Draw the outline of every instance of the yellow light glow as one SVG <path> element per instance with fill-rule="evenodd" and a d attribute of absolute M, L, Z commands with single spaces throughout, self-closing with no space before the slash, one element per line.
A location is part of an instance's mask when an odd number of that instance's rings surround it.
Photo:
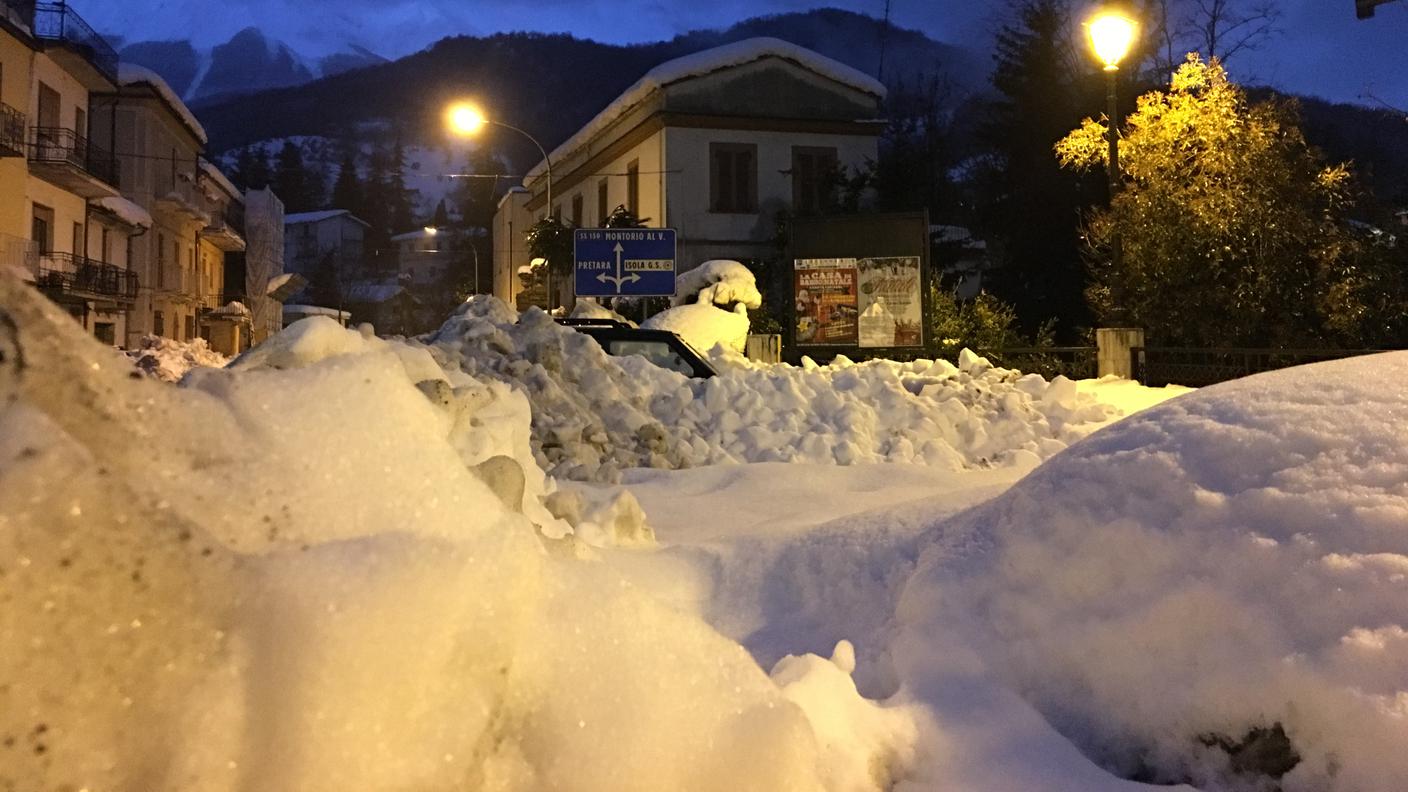
<path fill-rule="evenodd" d="M 423 228 L 427 235 L 433 236 L 438 233 L 438 229 L 433 226 L 427 226 Z"/>
<path fill-rule="evenodd" d="M 477 134 L 488 122 L 483 113 L 474 105 L 466 103 L 458 103 L 450 106 L 446 114 L 447 124 L 453 133 L 471 136 Z"/>
<path fill-rule="evenodd" d="M 1131 48 L 1135 40 L 1139 24 L 1119 12 L 1101 12 L 1091 19 L 1087 26 L 1093 50 L 1099 59 L 1104 63 L 1107 70 L 1115 70 Z"/>

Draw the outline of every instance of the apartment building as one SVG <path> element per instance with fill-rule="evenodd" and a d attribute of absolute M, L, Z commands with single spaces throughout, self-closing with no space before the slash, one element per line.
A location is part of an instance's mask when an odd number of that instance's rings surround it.
<path fill-rule="evenodd" d="M 148 229 L 130 238 L 130 265 L 141 284 L 129 318 L 126 344 L 135 346 L 141 336 L 151 334 L 186 342 L 201 336 L 227 355 L 239 351 L 241 338 L 248 340 L 247 319 L 243 323 L 246 332 L 231 332 L 230 322 L 239 320 L 240 311 L 225 310 L 224 280 L 225 256 L 244 251 L 241 193 L 203 156 L 208 137 L 197 119 L 158 75 L 144 68 L 124 63 L 119 65 L 116 88 L 98 108 L 95 136 L 115 149 L 122 173 L 121 196 L 144 211 L 152 218 Z"/>
<path fill-rule="evenodd" d="M 120 199 L 118 164 L 109 151 L 90 141 L 95 110 L 117 86 L 117 54 L 67 3 L 26 0 L 0 0 L 0 262 L 23 275 L 69 312 L 101 341 L 121 345 L 127 332 L 127 321 L 138 291 L 138 281 L 127 264 L 128 241 L 145 223 L 144 212 Z"/>

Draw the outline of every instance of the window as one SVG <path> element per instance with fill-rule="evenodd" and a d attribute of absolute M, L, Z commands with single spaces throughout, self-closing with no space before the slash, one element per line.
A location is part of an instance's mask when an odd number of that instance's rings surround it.
<path fill-rule="evenodd" d="M 110 233 L 109 228 L 101 227 L 100 252 L 101 260 L 105 263 L 113 263 L 112 256 Z"/>
<path fill-rule="evenodd" d="M 818 214 L 831 209 L 834 203 L 834 190 L 837 171 L 837 153 L 835 148 L 793 147 L 791 172 L 793 192 L 793 209 L 798 214 Z"/>
<path fill-rule="evenodd" d="M 184 318 L 184 333 L 183 340 L 193 340 L 195 337 L 195 331 L 194 316 L 190 315 L 186 315 Z"/>
<path fill-rule="evenodd" d="M 598 227 L 604 227 L 609 214 L 608 185 L 608 181 L 603 178 L 598 182 L 597 189 L 597 223 Z"/>
<path fill-rule="evenodd" d="M 757 187 L 756 180 L 757 168 L 756 145 L 731 143 L 710 143 L 711 172 L 710 190 L 711 198 L 711 211 L 722 213 L 752 213 L 757 211 Z"/>
<path fill-rule="evenodd" d="M 86 110 L 83 108 L 79 107 L 75 109 L 75 119 L 74 130 L 78 136 L 85 138 L 89 136 L 88 120 Z"/>
<path fill-rule="evenodd" d="M 53 236 L 54 214 L 53 209 L 34 203 L 32 213 L 32 219 L 31 238 L 35 243 L 41 255 L 46 255 L 52 252 L 54 243 Z"/>
<path fill-rule="evenodd" d="M 633 160 L 627 164 L 627 201 L 626 206 L 630 211 L 638 216 L 640 211 L 639 200 L 639 187 L 640 183 L 639 174 L 639 160 Z"/>
<path fill-rule="evenodd" d="M 583 224 L 583 197 L 580 193 L 573 196 L 571 212 L 572 226 L 580 228 Z"/>
<path fill-rule="evenodd" d="M 164 317 L 163 311 L 155 310 L 153 313 L 153 335 L 161 336 L 165 334 Z"/>
<path fill-rule="evenodd" d="M 74 222 L 72 233 L 72 246 L 71 251 L 74 256 L 81 256 L 85 254 L 84 227 L 82 223 Z"/>
<path fill-rule="evenodd" d="M 163 288 L 165 284 L 166 256 L 165 255 L 166 247 L 164 234 L 158 232 L 157 237 L 156 276 L 156 285 Z M 157 330 L 156 334 L 161 336 L 161 331 Z M 159 311 L 155 316 L 160 317 Z"/>
<path fill-rule="evenodd" d="M 38 123 L 39 127 L 54 128 L 60 127 L 60 96 L 58 92 L 41 81 L 38 85 Z"/>
<path fill-rule="evenodd" d="M 111 322 L 96 322 L 94 326 L 94 335 L 100 342 L 109 346 L 116 346 L 116 341 L 115 324 Z"/>

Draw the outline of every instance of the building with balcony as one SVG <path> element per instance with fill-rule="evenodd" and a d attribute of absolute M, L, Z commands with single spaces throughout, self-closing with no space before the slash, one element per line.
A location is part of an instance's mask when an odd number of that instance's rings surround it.
<path fill-rule="evenodd" d="M 677 229 L 679 269 L 686 270 L 712 258 L 760 258 L 772 255 L 777 213 L 813 214 L 831 211 L 837 174 L 876 158 L 882 125 L 878 118 L 885 87 L 868 75 L 802 47 L 775 39 L 759 37 L 696 53 L 656 66 L 550 154 L 551 178 L 546 163 L 538 163 L 523 180 L 524 192 L 510 192 L 501 203 L 495 221 L 494 294 L 511 302 L 522 288 L 517 273 L 530 263 L 522 233 L 550 214 L 576 227 L 599 227 L 615 207 L 624 205 L 651 226 Z M 499 234 L 510 229 L 511 242 L 501 243 Z M 571 284 L 554 283 L 569 295 Z"/>
<path fill-rule="evenodd" d="M 247 318 L 238 310 L 218 311 L 229 303 L 224 294 L 226 257 L 243 253 L 242 195 L 203 155 L 207 139 L 204 128 L 160 76 L 144 68 L 125 63 L 118 65 L 116 89 L 104 97 L 95 124 L 95 136 L 116 152 L 121 174 L 121 197 L 150 215 L 151 223 L 145 232 L 133 235 L 130 247 L 131 268 L 137 273 L 140 285 L 128 323 L 125 345 L 136 346 L 142 335 L 159 335 L 183 342 L 203 336 L 219 351 L 232 354 L 248 341 Z M 240 327 L 229 327 L 231 321 L 245 323 Z"/>
<path fill-rule="evenodd" d="M 125 342 L 127 318 L 140 288 L 140 278 L 128 266 L 128 239 L 143 231 L 144 213 L 121 201 L 118 165 L 109 150 L 91 140 L 94 116 L 117 84 L 117 55 L 68 3 L 27 0 L 0 0 L 0 234 L 10 270 L 20 269 L 28 279 L 66 309 L 100 340 L 116 345 Z"/>

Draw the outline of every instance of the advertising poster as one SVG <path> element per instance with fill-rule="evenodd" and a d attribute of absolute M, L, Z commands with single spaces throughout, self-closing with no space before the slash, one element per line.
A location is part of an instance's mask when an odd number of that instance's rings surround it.
<path fill-rule="evenodd" d="M 922 345 L 922 294 L 921 261 L 919 256 L 860 258 L 856 264 L 859 292 L 858 343 L 863 348 L 909 347 Z"/>
<path fill-rule="evenodd" d="M 856 345 L 858 338 L 858 319 L 859 313 L 857 271 L 857 260 L 853 258 L 797 259 L 795 263 L 795 291 L 796 343 L 800 345 Z"/>

